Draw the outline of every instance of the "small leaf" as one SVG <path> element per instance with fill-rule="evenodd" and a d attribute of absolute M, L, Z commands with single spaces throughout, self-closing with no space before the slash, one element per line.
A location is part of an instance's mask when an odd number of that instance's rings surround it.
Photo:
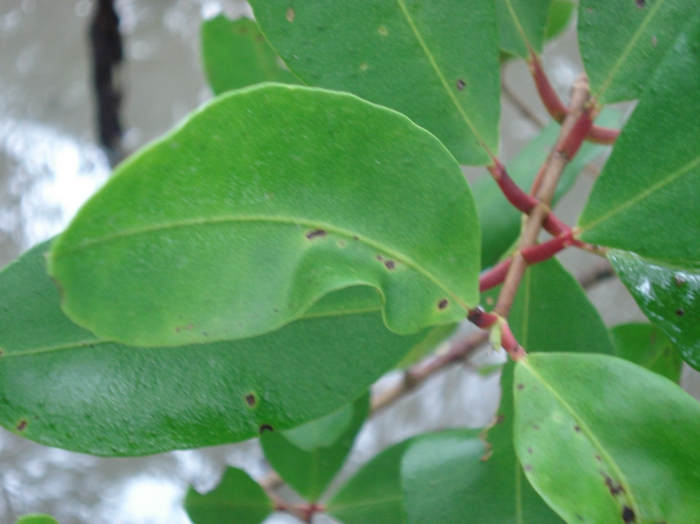
<path fill-rule="evenodd" d="M 658 523 L 695 524 L 700 513 L 700 458 L 697 452 L 697 443 L 700 439 L 700 404 L 669 380 L 627 361 L 606 355 L 534 354 L 517 364 L 515 379 L 515 446 L 528 478 L 547 503 L 569 523 Z"/>
<path fill-rule="evenodd" d="M 610 330 L 617 357 L 623 358 L 661 375 L 676 383 L 680 381 L 683 361 L 673 346 L 671 342 L 659 328 L 650 324 L 635 324 L 631 323 L 616 326 Z"/>
<path fill-rule="evenodd" d="M 693 197 L 700 191 L 700 126 L 696 117 L 700 112 L 700 28 L 700 15 L 694 19 L 694 30 L 684 35 L 672 49 L 641 99 L 631 118 L 624 128 L 579 220 L 583 240 L 593 243 L 634 252 L 642 256 L 683 264 L 700 258 L 700 208 Z M 658 0 L 649 4 L 650 9 L 663 3 Z M 680 2 L 688 6 L 694 2 Z M 677 2 L 668 2 L 670 7 Z"/>
<path fill-rule="evenodd" d="M 547 26 L 545 30 L 545 40 L 549 40 L 561 34 L 567 27 L 572 18 L 572 16 L 577 10 L 577 4 L 571 0 L 552 0 L 550 5 Z"/>
<path fill-rule="evenodd" d="M 634 99 L 640 95 L 687 22 L 698 11 L 697 2 L 683 0 L 580 0 L 578 31 L 581 52 L 586 71 L 590 78 L 593 96 L 604 104 Z"/>
<path fill-rule="evenodd" d="M 495 264 L 503 254 L 519 238 L 522 222 L 522 214 L 507 201 L 491 176 L 487 175 L 473 183 L 472 189 L 482 229 L 482 268 L 487 268 Z M 519 186 L 525 190 L 529 190 L 539 169 L 546 159 L 557 139 L 561 127 L 556 123 L 551 123 L 526 145 L 514 159 L 507 164 L 508 173 Z M 566 168 L 558 185 L 554 199 L 555 204 L 568 192 L 585 166 L 610 148 L 585 142 L 572 162 Z M 596 120 L 598 124 L 609 127 L 620 127 L 620 112 L 607 107 Z"/>
<path fill-rule="evenodd" d="M 232 21 L 222 14 L 209 20 L 204 21 L 201 27 L 201 52 L 208 81 L 215 94 L 267 81 L 294 84 L 301 82 L 282 65 L 281 60 L 270 46 L 254 21 L 244 18 Z"/>
<path fill-rule="evenodd" d="M 608 256 L 618 276 L 628 289 L 643 312 L 654 324 L 660 327 L 673 343 L 683 359 L 696 369 L 700 369 L 700 290 L 700 267 L 670 264 L 640 257 L 631 253 L 615 250 L 610 250 Z"/>
<path fill-rule="evenodd" d="M 204 495 L 200 494 L 191 487 L 188 492 L 184 504 L 188 515 L 194 524 L 259 524 L 267 518 L 274 510 L 274 505 L 258 483 L 251 478 L 245 471 L 231 467 L 226 469 L 220 484 L 212 491 Z"/>
<path fill-rule="evenodd" d="M 59 524 L 53 517 L 43 514 L 31 514 L 29 515 L 20 516 L 16 522 L 16 524 Z"/>
<path fill-rule="evenodd" d="M 252 0 L 251 4 L 261 29 L 291 70 L 307 84 L 353 93 L 365 99 L 400 111 L 439 138 L 461 164 L 484 165 L 491 160 L 484 146 L 495 152 L 498 148 L 500 77 L 498 55 L 496 10 L 493 0 L 444 0 L 429 2 L 414 0 L 349 2 L 332 0 Z"/>
<path fill-rule="evenodd" d="M 410 334 L 426 327 L 459 321 L 478 298 L 479 230 L 473 200 L 459 165 L 437 139 L 401 115 L 348 94 L 303 87 L 269 84 L 225 94 L 195 113 L 185 125 L 122 164 L 113 178 L 87 203 L 53 246 L 48 267 L 63 291 L 63 309 L 71 319 L 104 339 L 140 346 L 172 346 L 248 337 L 272 331 L 299 317 L 311 304 L 330 291 L 364 284 L 382 290 L 386 325 L 397 334 Z"/>
<path fill-rule="evenodd" d="M 0 311 L 4 311 L 0 329 L 0 424 L 9 430 L 43 444 L 91 454 L 109 456 L 138 455 L 221 444 L 248 439 L 266 431 L 288 429 L 331 413 L 361 395 L 379 376 L 390 369 L 431 332 L 402 338 L 388 331 L 381 322 L 379 296 L 372 288 L 358 287 L 332 293 L 314 305 L 303 318 L 269 335 L 237 341 L 168 348 L 137 348 L 98 340 L 94 335 L 72 323 L 59 308 L 59 292 L 45 271 L 46 243 L 32 249 L 0 272 Z"/>
<path fill-rule="evenodd" d="M 411 441 L 408 440 L 395 445 L 383 451 L 362 467 L 354 476 L 349 479 L 331 499 L 326 506 L 328 514 L 345 524 L 403 524 L 407 522 L 403 489 L 401 481 L 401 466 L 404 452 Z"/>
<path fill-rule="evenodd" d="M 353 444 L 355 437 L 366 419 L 369 409 L 369 395 L 365 394 L 352 404 L 347 405 L 336 412 L 293 429 L 282 432 L 266 432 L 261 435 L 261 442 L 266 457 L 281 478 L 308 501 L 316 502 L 342 466 Z"/>
<path fill-rule="evenodd" d="M 529 55 L 528 45 L 537 53 L 542 52 L 545 30 L 547 25 L 551 0 L 496 0 L 498 15 L 499 43 L 500 49 L 507 53 L 525 58 Z"/>

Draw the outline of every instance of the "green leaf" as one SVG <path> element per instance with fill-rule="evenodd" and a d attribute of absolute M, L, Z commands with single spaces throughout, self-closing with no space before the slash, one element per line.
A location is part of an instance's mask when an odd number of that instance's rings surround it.
<path fill-rule="evenodd" d="M 208 82 L 215 94 L 220 94 L 226 91 L 240 88 L 267 81 L 294 84 L 301 83 L 285 66 L 270 46 L 254 21 L 244 18 L 232 21 L 222 14 L 212 19 L 204 21 L 201 27 L 201 53 Z"/>
<path fill-rule="evenodd" d="M 631 251 L 643 256 L 679 263 L 700 259 L 700 208 L 693 197 L 700 191 L 700 128 L 696 116 L 700 111 L 700 27 L 700 17 L 696 17 L 693 31 L 685 35 L 672 50 L 642 97 L 635 111 L 620 136 L 579 220 L 583 241 Z"/>
<path fill-rule="evenodd" d="M 432 2 L 417 0 L 347 2 L 334 0 L 252 0 L 251 4 L 257 21 L 268 39 L 293 72 L 307 84 L 353 93 L 365 99 L 400 111 L 438 137 L 462 164 L 483 165 L 492 161 L 484 146 L 496 153 L 498 146 L 498 127 L 500 107 L 500 75 L 498 55 L 496 10 L 493 0 L 443 0 Z"/>
<path fill-rule="evenodd" d="M 59 524 L 53 517 L 43 514 L 32 514 L 28 515 L 20 516 L 16 522 L 16 524 Z"/>
<path fill-rule="evenodd" d="M 383 451 L 362 467 L 354 476 L 350 478 L 330 500 L 326 506 L 328 514 L 345 524 L 403 524 L 407 522 L 403 489 L 401 481 L 401 468 L 404 452 L 411 441 L 408 440 L 395 445 Z"/>
<path fill-rule="evenodd" d="M 547 26 L 545 30 L 545 40 L 549 40 L 561 34 L 567 27 L 573 15 L 577 10 L 577 4 L 570 0 L 552 0 L 550 5 Z"/>
<path fill-rule="evenodd" d="M 184 504 L 185 508 L 193 524 L 259 524 L 264 520 L 274 511 L 274 505 L 260 485 L 244 471 L 236 468 L 228 467 L 225 472 L 220 484 L 212 491 L 204 495 L 200 494 L 191 487 L 188 492 Z"/>
<path fill-rule="evenodd" d="M 403 338 L 385 329 L 379 312 L 380 300 L 373 288 L 355 287 L 328 295 L 307 312 L 305 317 L 273 333 L 239 341 L 169 348 L 136 348 L 98 340 L 94 335 L 70 322 L 59 307 L 59 292 L 45 271 L 46 243 L 33 249 L 0 272 L 0 349 L 0 424 L 18 434 L 50 446 L 104 456 L 137 455 L 215 445 L 248 439 L 268 429 L 285 430 L 333 412 L 360 396 L 383 373 L 392 367 L 431 332 Z"/>
<path fill-rule="evenodd" d="M 121 164 L 115 175 L 83 208 L 55 244 L 49 258 L 49 270 L 63 290 L 63 308 L 70 318 L 104 339 L 140 346 L 173 346 L 247 337 L 271 331 L 299 317 L 311 304 L 330 291 L 357 285 L 379 288 L 384 298 L 383 316 L 388 327 L 397 334 L 412 334 L 425 327 L 459 321 L 478 298 L 479 227 L 472 196 L 458 164 L 438 140 L 402 115 L 346 94 L 311 88 L 270 84 L 225 94 L 197 112 L 182 127 Z"/>
<path fill-rule="evenodd" d="M 489 479 L 484 477 L 487 467 L 482 459 L 487 454 L 487 446 L 479 438 L 479 432 L 472 430 L 453 430 L 421 436 L 413 440 L 406 450 L 402 463 L 402 482 L 405 494 L 406 508 L 409 524 L 420 524 L 438 521 L 442 524 L 452 524 L 497 522 L 501 524 L 506 521 L 500 520 L 498 515 L 489 514 L 490 505 L 487 501 L 503 488 L 487 484 Z M 488 491 L 491 487 L 496 491 Z"/>
<path fill-rule="evenodd" d="M 634 99 L 640 95 L 687 22 L 698 11 L 697 2 L 683 0 L 580 0 L 578 29 L 579 41 L 583 61 L 591 82 L 592 94 L 602 104 Z"/>
<path fill-rule="evenodd" d="M 640 257 L 634 254 L 615 250 L 610 250 L 608 256 L 618 276 L 628 289 L 641 309 L 652 322 L 661 328 L 673 343 L 683 359 L 696 369 L 700 369 L 700 302 L 700 266 L 673 265 Z"/>
<path fill-rule="evenodd" d="M 366 419 L 369 409 L 369 394 L 365 394 L 352 404 L 347 405 L 336 412 L 288 431 L 280 432 L 265 432 L 261 437 L 261 443 L 266 457 L 281 478 L 308 501 L 316 502 L 342 466 L 353 444 L 355 437 Z"/>
<path fill-rule="evenodd" d="M 507 53 L 525 58 L 529 56 L 528 44 L 537 53 L 541 53 L 552 0 L 496 0 L 498 16 L 498 33 L 500 49 Z"/>
<path fill-rule="evenodd" d="M 459 325 L 456 323 L 454 324 L 447 324 L 443 326 L 439 326 L 431 330 L 429 336 L 425 338 L 422 342 L 414 347 L 396 366 L 399 369 L 405 369 L 418 362 L 438 348 L 440 344 L 453 334 Z"/>
<path fill-rule="evenodd" d="M 473 184 L 472 188 L 482 229 L 482 269 L 494 265 L 519 236 L 522 224 L 522 214 L 508 202 L 490 174 L 479 179 Z M 507 164 L 508 173 L 519 186 L 525 190 L 529 190 L 537 173 L 555 144 L 560 130 L 559 124 L 551 123 L 526 145 L 514 159 Z M 564 171 L 554 198 L 554 203 L 564 196 L 573 185 L 577 177 L 587 164 L 594 160 L 609 148 L 585 142 L 576 156 Z M 612 108 L 606 108 L 597 119 L 598 124 L 609 127 L 620 127 L 620 113 Z"/>
<path fill-rule="evenodd" d="M 517 364 L 515 378 L 515 446 L 528 478 L 547 503 L 569 523 L 654 523 L 695 524 L 700 513 L 700 456 L 696 450 L 700 437 L 700 404 L 669 380 L 627 361 L 604 355 L 534 354 Z"/>
<path fill-rule="evenodd" d="M 615 349 L 615 355 L 619 357 L 632 362 L 661 375 L 676 383 L 680 382 L 683 360 L 673 346 L 672 342 L 668 339 L 661 329 L 651 324 L 630 323 L 616 326 L 611 329 L 611 335 Z"/>

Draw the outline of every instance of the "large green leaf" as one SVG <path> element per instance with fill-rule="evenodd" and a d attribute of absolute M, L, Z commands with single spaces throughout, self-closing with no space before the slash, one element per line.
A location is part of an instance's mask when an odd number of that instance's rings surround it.
<path fill-rule="evenodd" d="M 204 495 L 200 494 L 191 487 L 188 492 L 184 504 L 185 508 L 193 524 L 261 524 L 274 510 L 274 505 L 258 483 L 253 480 L 246 472 L 236 468 L 227 468 L 219 485 L 212 491 Z"/>
<path fill-rule="evenodd" d="M 578 7 L 577 3 L 571 0 L 552 0 L 550 6 L 547 24 L 544 37 L 547 40 L 554 38 L 563 32 L 567 27 Z"/>
<path fill-rule="evenodd" d="M 482 268 L 490 267 L 496 263 L 504 253 L 518 239 L 522 225 L 522 214 L 509 203 L 491 176 L 485 176 L 476 181 L 472 187 L 482 229 Z M 558 123 L 551 123 L 526 145 L 514 159 L 507 164 L 508 173 L 521 188 L 528 190 L 532 184 L 540 168 L 555 145 L 560 129 Z M 563 173 L 554 198 L 554 204 L 569 190 L 584 167 L 603 153 L 607 148 L 587 142 L 583 144 L 577 155 L 569 164 Z M 597 120 L 600 125 L 611 127 L 618 127 L 620 123 L 620 113 L 613 109 L 605 109 Z"/>
<path fill-rule="evenodd" d="M 36 247 L 0 273 L 0 425 L 40 443 L 98 455 L 140 455 L 170 450 L 215 445 L 252 438 L 262 431 L 288 429 L 330 413 L 359 397 L 382 373 L 391 368 L 430 332 L 401 338 L 387 330 L 381 321 L 379 296 L 371 288 L 357 287 L 333 293 L 314 305 L 303 318 L 271 334 L 245 340 L 170 348 L 136 348 L 98 340 L 94 335 L 70 322 L 59 307 L 59 292 L 46 273 L 44 255 L 47 244 Z"/>
<path fill-rule="evenodd" d="M 678 524 L 696 524 L 700 513 L 700 457 L 697 448 L 700 437 L 700 404 L 667 379 L 627 361 L 604 355 L 534 354 L 517 364 L 514 390 L 516 407 L 515 436 L 516 449 L 529 480 L 548 503 L 570 524 L 582 522 L 600 523 L 653 524 L 664 522 Z"/>
<path fill-rule="evenodd" d="M 491 160 L 484 146 L 495 152 L 498 147 L 498 133 L 500 84 L 496 12 L 494 0 L 437 0 L 400 0 L 393 2 L 370 0 L 359 2 L 328 0 L 252 0 L 251 4 L 261 28 L 273 46 L 290 68 L 307 84 L 353 93 L 365 99 L 398 110 L 436 135 L 462 164 L 485 165 Z"/>
<path fill-rule="evenodd" d="M 16 524 L 59 524 L 52 516 L 41 514 L 31 514 L 29 515 L 20 516 L 16 522 Z"/>
<path fill-rule="evenodd" d="M 644 256 L 680 263 L 700 259 L 700 208 L 694 198 L 700 191 L 700 128 L 697 117 L 700 111 L 700 23 L 696 23 L 693 30 L 679 40 L 654 78 L 620 137 L 599 179 L 579 220 L 579 226 L 583 231 L 582 238 L 589 242 L 631 251 Z M 694 22 L 700 22 L 697 16 Z"/>
<path fill-rule="evenodd" d="M 692 266 L 682 265 L 673 265 L 640 257 L 634 254 L 611 249 L 608 256 L 617 274 L 628 289 L 641 309 L 652 322 L 661 328 L 671 340 L 685 361 L 695 368 L 700 370 L 700 263 L 696 263 Z"/>
<path fill-rule="evenodd" d="M 683 361 L 671 342 L 666 336 L 661 329 L 651 324 L 631 323 L 615 326 L 611 331 L 611 335 L 615 349 L 615 355 L 630 361 L 657 373 L 676 383 L 680 381 Z"/>
<path fill-rule="evenodd" d="M 528 45 L 539 54 L 542 50 L 543 42 L 549 16 L 551 0 L 496 0 L 498 16 L 498 32 L 500 49 L 510 54 L 525 58 L 529 56 Z"/>
<path fill-rule="evenodd" d="M 355 437 L 366 419 L 369 409 L 369 394 L 365 394 L 353 403 L 345 406 L 338 411 L 322 418 L 284 432 L 265 432 L 261 437 L 261 442 L 266 458 L 282 479 L 307 500 L 314 502 L 318 500 L 343 464 L 353 444 Z"/>
<path fill-rule="evenodd" d="M 404 493 L 401 481 L 401 468 L 404 452 L 411 441 L 407 440 L 385 450 L 362 467 L 354 476 L 350 478 L 330 500 L 326 506 L 327 512 L 335 518 L 345 524 L 405 524 L 407 520 L 405 506 Z"/>
<path fill-rule="evenodd" d="M 657 68 L 687 22 L 699 8 L 695 1 L 681 0 L 580 0 L 578 30 L 579 42 L 586 71 L 589 75 L 593 95 L 602 103 L 610 103 L 638 98 Z"/>
<path fill-rule="evenodd" d="M 215 94 L 267 81 L 296 84 L 301 82 L 282 65 L 281 61 L 269 44 L 255 22 L 247 18 L 243 18 L 233 21 L 222 15 L 213 18 L 202 23 L 200 37 L 203 62 L 208 81 Z"/>
<path fill-rule="evenodd" d="M 361 284 L 382 290 L 384 320 L 391 330 L 402 335 L 464 318 L 466 308 L 475 305 L 478 296 L 479 226 L 470 190 L 456 161 L 436 138 L 397 113 L 346 94 L 310 88 L 269 84 L 224 94 L 191 117 L 184 126 L 124 162 L 111 180 L 86 204 L 52 248 L 48 268 L 63 290 L 63 307 L 71 319 L 105 339 L 141 346 L 172 346 L 246 337 L 272 331 L 300 316 L 317 299 L 330 291 Z"/>

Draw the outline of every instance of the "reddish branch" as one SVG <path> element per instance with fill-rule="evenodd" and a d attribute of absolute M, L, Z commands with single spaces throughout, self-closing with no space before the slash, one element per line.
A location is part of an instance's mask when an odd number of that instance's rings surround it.
<path fill-rule="evenodd" d="M 541 99 L 550 115 L 558 122 L 562 123 L 570 111 L 564 105 L 549 81 L 543 69 L 540 59 L 531 48 L 528 63 L 532 76 Z M 619 130 L 596 126 L 591 126 L 587 132 L 585 139 L 598 144 L 612 145 L 617 138 L 620 132 Z"/>

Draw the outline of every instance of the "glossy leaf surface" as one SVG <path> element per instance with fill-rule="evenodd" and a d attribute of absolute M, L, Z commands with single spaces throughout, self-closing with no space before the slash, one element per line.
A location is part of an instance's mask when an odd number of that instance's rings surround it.
<path fill-rule="evenodd" d="M 326 506 L 328 514 L 345 524 L 403 524 L 407 522 L 403 487 L 401 481 L 401 466 L 404 453 L 411 441 L 404 441 L 389 448 L 380 453 L 361 468 L 354 476 L 350 478 L 330 500 Z"/>
<path fill-rule="evenodd" d="M 50 272 L 63 289 L 63 308 L 72 319 L 103 338 L 132 345 L 171 346 L 247 337 L 271 331 L 297 318 L 314 302 L 330 291 L 363 284 L 380 289 L 385 301 L 382 315 L 393 332 L 408 335 L 428 326 L 459 321 L 478 298 L 479 226 L 470 190 L 456 161 L 436 138 L 397 113 L 346 94 L 310 88 L 269 84 L 225 94 L 192 115 L 184 126 L 125 161 L 111 180 L 87 203 L 54 245 L 49 260 Z"/>
<path fill-rule="evenodd" d="M 582 58 L 591 83 L 592 95 L 602 103 L 610 103 L 638 98 L 688 21 L 698 9 L 697 3 L 685 0 L 580 0 L 578 34 Z"/>
<path fill-rule="evenodd" d="M 462 164 L 483 165 L 491 161 L 482 144 L 496 153 L 498 146 L 500 75 L 499 71 L 496 12 L 493 0 L 445 0 L 435 1 L 415 0 L 347 2 L 332 0 L 252 0 L 251 4 L 259 25 L 272 45 L 293 72 L 307 84 L 353 93 L 365 99 L 397 110 L 436 135 Z"/>
<path fill-rule="evenodd" d="M 498 16 L 499 42 L 500 49 L 510 54 L 525 58 L 529 56 L 528 45 L 537 53 L 541 53 L 549 15 L 551 0 L 496 0 Z"/>
<path fill-rule="evenodd" d="M 679 263 L 700 259 L 700 207 L 692 196 L 700 192 L 700 123 L 696 117 L 700 110 L 700 19 L 696 18 L 697 24 L 693 31 L 682 38 L 670 53 L 649 87 L 616 143 L 614 150 L 595 186 L 579 221 L 583 239 L 590 242 L 634 252 L 640 255 Z"/>
<path fill-rule="evenodd" d="M 243 18 L 233 21 L 222 14 L 212 19 L 203 22 L 200 35 L 202 59 L 208 82 L 215 94 L 220 94 L 226 91 L 241 88 L 266 81 L 293 84 L 301 83 L 283 64 L 267 41 L 255 22 L 247 18 Z"/>
<path fill-rule="evenodd" d="M 520 233 L 522 222 L 522 214 L 509 203 L 491 176 L 487 175 L 475 181 L 472 187 L 482 229 L 482 268 L 487 268 L 495 264 L 505 252 L 517 239 Z M 555 143 L 560 129 L 559 124 L 551 123 L 523 148 L 517 156 L 506 165 L 508 173 L 522 189 L 529 191 L 536 175 Z M 554 204 L 569 190 L 584 167 L 609 148 L 585 142 L 576 156 L 564 171 L 555 193 Z M 598 124 L 608 127 L 619 127 L 620 115 L 615 109 L 605 109 L 597 120 Z"/>
<path fill-rule="evenodd" d="M 282 432 L 265 432 L 261 437 L 261 443 L 266 457 L 273 468 L 282 478 L 288 484 L 307 500 L 313 502 L 317 501 L 342 466 L 353 444 L 355 437 L 366 419 L 369 409 L 369 395 L 365 394 L 352 404 L 345 406 L 336 412 L 293 429 Z"/>
<path fill-rule="evenodd" d="M 611 330 L 611 335 L 615 349 L 615 355 L 630 361 L 661 375 L 676 383 L 680 381 L 683 361 L 671 342 L 661 329 L 651 324 L 643 324 L 632 323 L 615 326 Z"/>
<path fill-rule="evenodd" d="M 516 406 L 515 437 L 516 450 L 529 480 L 550 505 L 569 523 L 583 522 L 668 523 L 687 524 L 695 523 L 700 512 L 700 458 L 697 452 L 697 443 L 700 438 L 700 404 L 667 379 L 627 361 L 604 355 L 534 354 L 517 364 L 514 389 Z"/>
<path fill-rule="evenodd" d="M 381 321 L 379 297 L 371 288 L 356 287 L 329 295 L 308 310 L 306 317 L 268 335 L 237 341 L 169 348 L 137 348 L 100 341 L 89 332 L 71 323 L 59 308 L 59 292 L 46 273 L 44 256 L 47 244 L 36 247 L 0 273 L 0 311 L 4 312 L 0 332 L 0 425 L 42 444 L 98 455 L 138 455 L 228 443 L 255 437 L 260 431 L 288 429 L 331 413 L 360 396 L 380 375 L 390 369 L 429 334 L 401 337 L 389 332 Z"/>
<path fill-rule="evenodd" d="M 613 250 L 607 255 L 621 280 L 626 286 L 645 315 L 669 337 L 684 360 L 696 369 L 700 369 L 700 268 L 696 266 L 671 265 L 663 262 L 646 259 L 630 253 Z"/>
<path fill-rule="evenodd" d="M 32 514 L 28 515 L 20 516 L 16 522 L 16 524 L 59 524 L 52 516 L 41 514 Z"/>
<path fill-rule="evenodd" d="M 274 511 L 274 505 L 258 483 L 249 476 L 245 471 L 231 467 L 226 470 L 220 483 L 212 492 L 202 495 L 190 487 L 184 503 L 185 508 L 193 524 L 260 524 Z"/>
<path fill-rule="evenodd" d="M 563 32 L 567 27 L 572 18 L 573 14 L 577 11 L 577 4 L 571 0 L 552 0 L 550 6 L 547 24 L 545 31 L 545 40 L 548 40 L 557 36 Z"/>

